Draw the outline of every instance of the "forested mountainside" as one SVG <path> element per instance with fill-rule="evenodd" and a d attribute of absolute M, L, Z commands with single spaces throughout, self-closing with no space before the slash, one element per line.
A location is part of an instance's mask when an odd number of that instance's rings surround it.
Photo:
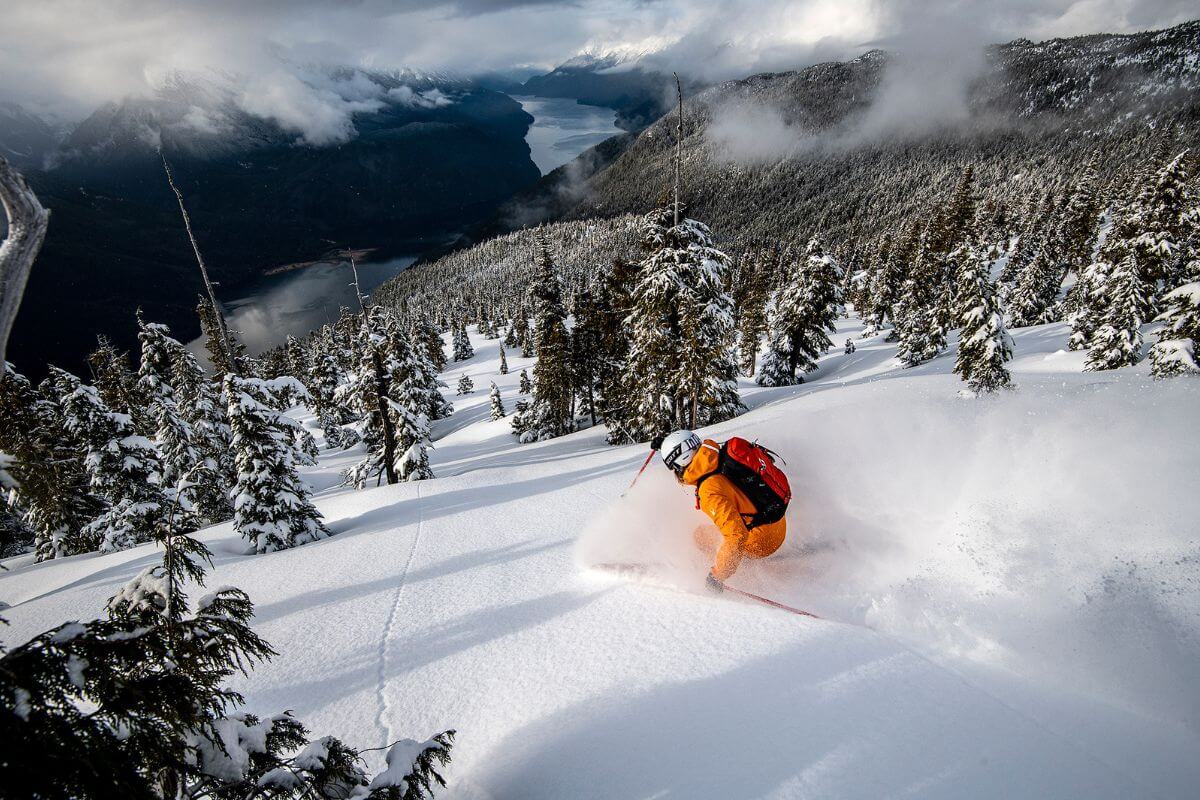
<path fill-rule="evenodd" d="M 1200 21 L 1162 31 L 1129 35 L 1097 35 L 1035 43 L 1021 40 L 988 49 L 985 68 L 964 88 L 962 108 L 945 109 L 919 85 L 908 88 L 909 107 L 897 108 L 889 98 L 888 54 L 875 50 L 847 63 L 825 63 L 795 72 L 759 75 L 724 83 L 685 100 L 682 174 L 690 214 L 711 223 L 717 236 L 747 241 L 802 241 L 815 232 L 825 235 L 833 248 L 856 247 L 921 216 L 938 198 L 950 193 L 964 165 L 972 164 L 983 202 L 997 219 L 1018 214 L 1052 193 L 1061 198 L 1094 154 L 1101 184 L 1119 189 L 1147 153 L 1175 151 L 1195 145 L 1200 137 Z M 582 217 L 646 211 L 657 203 L 669 186 L 677 116 L 670 112 L 641 134 L 628 150 L 578 191 L 584 198 L 565 216 Z"/>
<path fill-rule="evenodd" d="M 128 322 L 131 309 L 140 306 L 151 318 L 164 321 L 186 339 L 199 332 L 194 309 L 200 281 L 175 200 L 166 182 L 156 150 L 159 142 L 171 162 L 210 269 L 225 294 L 273 267 L 314 259 L 335 247 L 355 246 L 409 253 L 490 215 L 498 203 L 539 179 L 523 137 L 532 118 L 513 99 L 465 81 L 418 74 L 348 71 L 330 76 L 331 85 L 357 94 L 349 128 L 310 134 L 243 110 L 219 87 L 180 79 L 151 99 L 131 99 L 101 108 L 75 128 L 42 168 L 27 177 L 54 217 L 9 348 L 18 366 L 40 375 L 47 361 L 77 369 L 101 332 L 125 349 L 135 344 Z"/>

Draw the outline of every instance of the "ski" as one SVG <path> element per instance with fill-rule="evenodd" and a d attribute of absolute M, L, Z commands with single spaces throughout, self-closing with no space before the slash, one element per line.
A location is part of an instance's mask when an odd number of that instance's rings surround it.
<path fill-rule="evenodd" d="M 605 562 L 593 565 L 589 568 L 620 575 L 652 579 L 657 576 L 652 565 L 633 562 Z M 815 614 L 771 599 L 763 596 L 732 587 L 727 584 L 723 587 L 725 592 L 750 601 L 796 615 L 816 619 L 823 619 Z M 679 588 L 671 584 L 655 583 L 666 588 Z"/>

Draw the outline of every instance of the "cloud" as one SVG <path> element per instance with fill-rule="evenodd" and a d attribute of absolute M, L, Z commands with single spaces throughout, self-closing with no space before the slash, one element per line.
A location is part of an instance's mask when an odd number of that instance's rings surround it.
<path fill-rule="evenodd" d="M 769 163 L 793 156 L 812 145 L 812 137 L 786 121 L 778 109 L 768 104 L 738 101 L 716 108 L 713 113 L 713 120 L 706 130 L 706 136 L 717 159 L 748 164 Z"/>
<path fill-rule="evenodd" d="M 425 91 L 417 91 L 408 86 L 400 86 L 389 90 L 387 94 L 392 101 L 402 105 L 420 108 L 439 108 L 452 104 L 452 99 L 436 87 Z"/>
<path fill-rule="evenodd" d="M 342 81 L 303 80 L 295 74 L 281 69 L 276 69 L 264 74 L 253 74 L 248 76 L 236 99 L 238 106 L 246 112 L 275 122 L 287 131 L 299 134 L 301 142 L 315 147 L 345 142 L 355 135 L 352 116 L 356 113 L 377 111 L 385 105 L 381 98 L 383 88 L 368 81 L 375 88 L 373 93 L 360 83 L 366 78 L 357 73 L 354 79 Z"/>
<path fill-rule="evenodd" d="M 716 81 L 756 72 L 799 68 L 816 61 L 852 57 L 873 44 L 893 45 L 928 19 L 930 36 L 959 37 L 964 28 L 938 29 L 940 20 L 968 22 L 972 41 L 1165 27 L 1196 15 L 1190 0 L 732 0 L 716 4 L 703 0 L 262 0 L 209 0 L 199 3 L 153 0 L 6 0 L 0 30 L 0 73 L 10 78 L 0 90 L 0 99 L 17 101 L 37 112 L 78 119 L 105 101 L 154 92 L 170 75 L 216 71 L 253 78 L 243 88 L 242 108 L 269 116 L 310 142 L 345 136 L 347 115 L 380 99 L 370 87 L 351 81 L 332 86 L 312 77 L 310 66 L 336 64 L 384 70 L 403 66 L 468 73 L 532 65 L 547 69 L 581 52 L 653 50 L 642 59 L 647 66 L 679 71 L 685 78 Z M 425 93 L 419 102 L 441 102 Z"/>

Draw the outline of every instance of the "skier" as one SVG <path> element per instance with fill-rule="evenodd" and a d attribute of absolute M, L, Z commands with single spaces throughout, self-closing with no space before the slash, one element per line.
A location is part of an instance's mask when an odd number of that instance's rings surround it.
<path fill-rule="evenodd" d="M 681 484 L 695 486 L 697 508 L 704 511 L 715 524 L 698 527 L 694 535 L 697 546 L 706 553 L 715 554 L 715 562 L 705 581 L 709 588 L 717 593 L 724 590 L 724 584 L 737 570 L 743 558 L 761 559 L 775 553 L 786 539 L 786 522 L 784 515 L 791 494 L 786 478 L 776 467 L 771 452 L 757 445 L 736 437 L 721 445 L 712 440 L 702 440 L 692 431 L 680 430 L 652 443 Z"/>

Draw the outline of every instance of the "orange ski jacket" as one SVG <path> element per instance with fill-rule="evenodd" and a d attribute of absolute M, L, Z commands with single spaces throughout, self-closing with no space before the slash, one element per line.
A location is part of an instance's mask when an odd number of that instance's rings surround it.
<path fill-rule="evenodd" d="M 712 440 L 706 440 L 683 473 L 683 483 L 690 485 L 699 485 L 697 492 L 697 504 L 714 522 L 722 534 L 722 544 L 718 547 L 712 575 L 722 582 L 734 574 L 744 557 L 761 558 L 771 555 L 782 545 L 786 535 L 786 519 L 747 530 L 746 520 L 756 512 L 754 505 L 725 475 L 717 474 L 699 481 L 717 470 L 720 445 Z"/>

